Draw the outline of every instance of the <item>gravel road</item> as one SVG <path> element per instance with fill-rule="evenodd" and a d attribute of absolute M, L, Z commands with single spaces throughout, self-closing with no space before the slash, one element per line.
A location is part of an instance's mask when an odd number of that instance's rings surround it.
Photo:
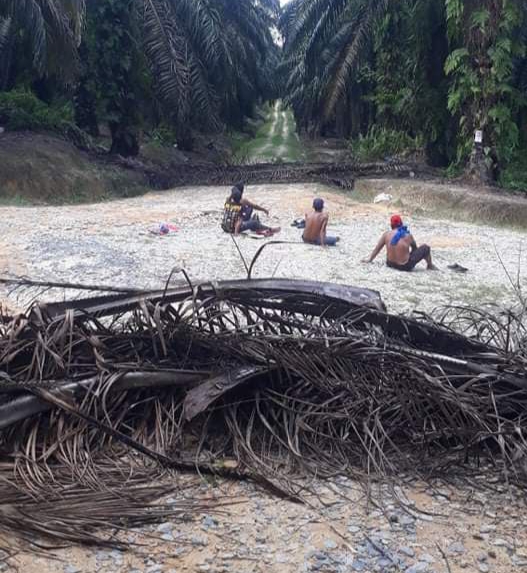
<path fill-rule="evenodd" d="M 360 262 L 374 246 L 396 208 L 388 204 L 366 204 L 353 201 L 351 196 L 316 185 L 250 186 L 245 195 L 270 209 L 269 224 L 284 227 L 279 237 L 289 244 L 269 246 L 256 264 L 256 276 L 290 277 L 332 281 L 380 290 L 389 310 L 396 312 L 427 311 L 444 304 L 512 304 L 518 299 L 513 284 L 525 287 L 527 280 L 526 250 L 521 248 L 526 234 L 520 232 L 437 219 L 419 218 L 403 213 L 418 242 L 427 242 L 432 246 L 435 262 L 444 272 L 430 273 L 419 267 L 412 273 L 402 273 L 386 268 L 382 256 L 371 266 Z M 244 277 L 245 269 L 231 237 L 219 229 L 222 203 L 229 190 L 223 188 L 189 188 L 159 193 L 152 193 L 133 199 L 89 205 L 57 207 L 0 207 L 0 272 L 5 275 L 25 275 L 35 279 L 155 288 L 163 285 L 173 266 L 184 267 L 195 281 Z M 310 208 L 313 196 L 324 196 L 330 216 L 330 231 L 343 239 L 336 248 L 321 248 L 300 243 L 301 232 L 290 226 L 291 221 Z M 249 262 L 264 241 L 243 237 L 237 239 L 245 259 Z M 177 233 L 162 237 L 152 235 L 148 230 L 162 222 L 172 223 L 180 229 Z M 452 273 L 446 266 L 456 262 L 470 269 L 466 275 Z M 23 297 L 9 302 L 22 308 L 30 299 Z M 45 296 L 62 296 L 56 292 Z"/>
<path fill-rule="evenodd" d="M 321 498 L 313 497 L 309 506 L 280 502 L 247 483 L 220 482 L 213 486 L 189 476 L 183 495 L 201 496 L 226 495 L 241 503 L 227 507 L 226 513 L 197 515 L 196 521 L 178 525 L 170 523 L 128 534 L 126 538 L 139 544 L 132 553 L 74 548 L 54 551 L 57 559 L 21 552 L 9 564 L 24 573 L 147 573 L 206 572 L 215 573 L 378 572 L 435 573 L 527 571 L 527 520 L 523 493 L 496 483 L 485 483 L 491 489 L 482 491 L 468 483 L 453 487 L 410 484 L 402 490 L 381 486 L 373 498 L 382 506 L 372 505 L 360 484 L 346 479 L 312 484 Z M 351 196 L 316 185 L 250 186 L 246 195 L 271 210 L 270 224 L 284 226 L 280 238 L 290 243 L 267 248 L 257 265 L 257 276 L 295 277 L 342 282 L 379 290 L 390 310 L 397 312 L 428 311 L 441 304 L 514 304 L 518 299 L 512 284 L 527 285 L 525 255 L 521 249 L 524 233 L 404 214 L 418 242 L 429 242 L 442 273 L 431 273 L 421 269 L 407 275 L 386 268 L 381 260 L 369 266 L 359 262 L 371 250 L 395 209 L 388 204 L 373 205 L 355 202 Z M 185 267 L 194 281 L 244 277 L 244 267 L 230 237 L 218 228 L 226 188 L 188 188 L 108 203 L 61 207 L 0 207 L 0 273 L 41 279 L 151 288 L 162 286 L 173 266 Z M 331 218 L 330 230 L 343 238 L 338 248 L 326 249 L 300 244 L 300 232 L 289 223 L 306 211 L 317 194 L 325 198 Z M 241 237 L 238 245 L 248 261 L 264 241 Z M 166 237 L 153 236 L 148 230 L 163 221 L 179 226 L 179 231 Z M 2 292 L 12 306 L 23 307 L 29 300 L 29 293 L 18 297 Z M 451 273 L 445 266 L 456 262 L 471 269 L 466 275 Z M 394 500 L 394 495 L 408 499 L 405 509 Z M 45 297 L 60 297 L 63 293 L 50 291 Z M 486 478 L 476 475 L 473 483 L 484 483 Z"/>
<path fill-rule="evenodd" d="M 322 572 L 327 573 L 459 573 L 463 572 L 496 573 L 522 572 L 527 566 L 527 520 L 523 493 L 495 483 L 486 483 L 486 477 L 475 475 L 474 482 L 484 483 L 489 489 L 481 492 L 471 486 L 452 488 L 438 482 L 434 488 L 413 484 L 405 488 L 373 487 L 372 495 L 376 505 L 372 505 L 363 487 L 347 478 L 313 485 L 317 493 L 304 505 L 275 500 L 249 483 L 230 483 L 221 481 L 213 487 L 195 478 L 186 478 L 185 493 L 193 497 L 226 496 L 231 503 L 220 512 L 196 515 L 194 521 L 178 524 L 169 522 L 123 534 L 124 538 L 137 545 L 129 552 L 75 548 L 54 551 L 54 558 L 22 552 L 11 561 L 22 573 L 270 573 Z M 403 507 L 395 498 L 406 500 Z"/>

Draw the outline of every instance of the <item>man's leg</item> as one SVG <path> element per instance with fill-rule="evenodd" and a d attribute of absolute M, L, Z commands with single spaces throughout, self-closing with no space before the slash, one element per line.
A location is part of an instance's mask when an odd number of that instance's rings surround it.
<path fill-rule="evenodd" d="M 252 232 L 268 230 L 269 228 L 262 224 L 259 220 L 255 219 L 250 219 L 250 220 L 242 222 L 240 229 L 240 232 L 250 231 Z"/>
<path fill-rule="evenodd" d="M 411 253 L 408 265 L 412 269 L 420 262 L 424 260 L 427 264 L 427 270 L 438 270 L 438 268 L 434 265 L 432 261 L 431 250 L 429 246 L 425 244 L 423 244 L 416 249 Z"/>
<path fill-rule="evenodd" d="M 267 234 L 270 235 L 280 232 L 282 228 L 278 227 L 272 228 L 261 223 L 259 219 L 254 218 L 247 221 L 243 222 L 240 228 L 240 232 L 248 231 L 265 234 L 267 237 Z"/>
<path fill-rule="evenodd" d="M 427 264 L 427 270 L 439 271 L 439 268 L 433 264 L 432 260 L 431 251 L 430 247 L 428 247 L 428 251 L 429 251 L 428 255 L 425 260 L 426 260 Z"/>
<path fill-rule="evenodd" d="M 433 264 L 432 260 L 431 249 L 427 244 L 421 246 L 423 247 L 424 259 L 427 264 L 427 270 L 440 270 Z"/>
<path fill-rule="evenodd" d="M 325 241 L 325 245 L 330 246 L 336 246 L 337 242 L 341 239 L 339 237 L 327 236 L 326 235 Z"/>

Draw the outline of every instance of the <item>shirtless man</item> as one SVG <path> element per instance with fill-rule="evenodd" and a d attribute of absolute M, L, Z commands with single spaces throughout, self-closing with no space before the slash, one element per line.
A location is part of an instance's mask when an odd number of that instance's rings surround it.
<path fill-rule="evenodd" d="M 304 242 L 316 245 L 329 246 L 335 246 L 340 239 L 337 237 L 327 236 L 326 232 L 329 218 L 328 214 L 323 212 L 324 206 L 324 201 L 318 198 L 313 201 L 313 212 L 305 215 L 305 229 L 302 238 Z"/>
<path fill-rule="evenodd" d="M 404 226 L 402 219 L 398 214 L 391 217 L 391 231 L 386 231 L 381 237 L 378 243 L 369 258 L 362 260 L 366 263 L 371 263 L 385 246 L 387 251 L 387 266 L 402 271 L 412 271 L 418 263 L 424 260 L 427 264 L 427 270 L 438 270 L 432 262 L 430 246 L 424 244 L 418 247 L 415 240 L 406 226 Z"/>

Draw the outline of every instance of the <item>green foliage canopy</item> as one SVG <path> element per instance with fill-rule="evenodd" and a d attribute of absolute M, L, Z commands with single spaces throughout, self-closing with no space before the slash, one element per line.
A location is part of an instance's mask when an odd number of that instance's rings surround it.
<path fill-rule="evenodd" d="M 284 80 L 283 97 L 294 109 L 298 125 L 310 134 L 330 133 L 353 137 L 357 142 L 367 134 L 404 131 L 412 141 L 419 137 L 432 161 L 465 165 L 473 151 L 475 129 L 484 131 L 484 150 L 489 169 L 497 171 L 512 160 L 526 130 L 527 65 L 525 52 L 527 43 L 526 0 L 293 0 L 285 9 L 280 24 L 284 40 L 284 56 L 281 68 Z"/>

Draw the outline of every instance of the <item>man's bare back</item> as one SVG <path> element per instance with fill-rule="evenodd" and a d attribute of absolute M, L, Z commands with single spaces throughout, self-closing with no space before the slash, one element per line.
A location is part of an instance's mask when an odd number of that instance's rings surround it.
<path fill-rule="evenodd" d="M 384 242 L 387 252 L 387 261 L 394 264 L 401 265 L 405 265 L 409 259 L 411 250 L 417 248 L 414 238 L 411 234 L 404 237 L 399 240 L 396 245 L 392 245 L 391 242 L 393 238 L 397 233 L 397 229 L 384 232 Z"/>
<path fill-rule="evenodd" d="M 304 242 L 321 246 L 334 246 L 339 242 L 339 237 L 327 236 L 327 227 L 329 219 L 328 214 L 324 212 L 324 201 L 320 197 L 313 200 L 313 212 L 305 214 L 305 225 L 302 237 Z"/>
<path fill-rule="evenodd" d="M 327 213 L 319 212 L 313 212 L 305 215 L 305 223 L 306 225 L 304 230 L 303 237 L 306 242 L 315 242 L 325 235 L 325 233 L 329 217 Z"/>

